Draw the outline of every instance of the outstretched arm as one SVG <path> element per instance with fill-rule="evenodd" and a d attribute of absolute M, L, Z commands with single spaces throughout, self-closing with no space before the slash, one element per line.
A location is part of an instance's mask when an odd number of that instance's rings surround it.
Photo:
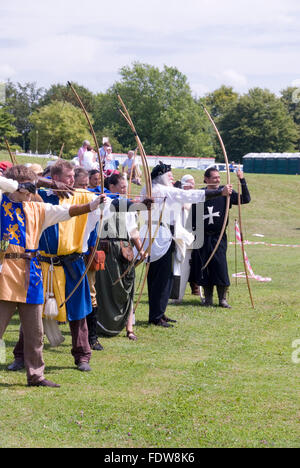
<path fill-rule="evenodd" d="M 209 200 L 222 196 L 227 196 L 232 194 L 232 185 L 225 185 L 225 186 L 214 190 L 209 189 L 205 189 L 205 200 Z"/>
<path fill-rule="evenodd" d="M 102 194 L 99 196 L 97 196 L 94 200 L 89 203 L 81 205 L 74 205 L 70 206 L 69 213 L 70 217 L 79 216 L 94 211 L 98 208 L 101 203 L 105 202 L 106 198 L 106 194 Z"/>
<path fill-rule="evenodd" d="M 5 177 L 1 176 L 0 177 L 0 190 L 4 191 L 2 192 L 12 193 L 18 190 L 19 186 L 18 182 L 15 180 L 9 179 Z"/>

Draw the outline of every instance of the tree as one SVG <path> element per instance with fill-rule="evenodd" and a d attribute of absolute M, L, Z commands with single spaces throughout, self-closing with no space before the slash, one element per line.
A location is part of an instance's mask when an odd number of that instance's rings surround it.
<path fill-rule="evenodd" d="M 68 102 L 69 103 L 76 107 L 79 107 L 79 103 L 68 85 L 58 84 L 53 84 L 45 93 L 43 97 L 40 102 L 40 106 L 47 105 L 54 101 Z M 93 113 L 95 106 L 95 97 L 93 93 L 83 86 L 76 83 L 71 83 L 79 95 L 88 113 Z"/>
<path fill-rule="evenodd" d="M 221 87 L 214 91 L 205 95 L 204 102 L 205 106 L 208 108 L 210 113 L 214 120 L 218 121 L 217 120 L 222 117 L 228 106 L 236 103 L 240 95 L 234 91 L 232 87 L 227 86 L 223 85 Z"/>
<path fill-rule="evenodd" d="M 44 90 L 43 88 L 37 88 L 37 84 L 28 82 L 23 85 L 20 83 L 13 84 L 10 80 L 6 84 L 6 102 L 7 108 L 14 118 L 14 124 L 17 130 L 17 135 L 12 140 L 25 150 L 29 149 L 29 133 L 31 129 L 31 125 L 29 117 L 32 113 L 36 109 L 43 94 Z"/>
<path fill-rule="evenodd" d="M 175 68 L 164 66 L 162 71 L 155 67 L 145 64 L 135 63 L 130 67 L 124 67 L 120 70 L 121 81 L 115 83 L 106 93 L 97 96 L 97 105 L 95 113 L 95 125 L 98 132 L 104 127 L 109 128 L 121 144 L 124 152 L 133 147 L 134 142 L 132 132 L 126 122 L 118 111 L 117 92 L 122 97 L 129 111 L 138 133 L 148 154 L 183 156 L 210 156 L 214 154 L 213 148 L 207 131 L 207 123 L 192 96 L 191 90 L 187 82 L 187 78 Z"/>
<path fill-rule="evenodd" d="M 0 107 L 0 135 L 3 136 L 3 141 L 1 138 L 0 144 L 0 148 L 2 149 L 6 149 L 6 146 L 4 142 L 4 138 L 5 138 L 9 141 L 16 138 L 18 135 L 18 133 L 15 126 L 14 125 L 14 118 L 8 111 L 5 107 Z"/>
<path fill-rule="evenodd" d="M 64 155 L 71 157 L 76 155 L 84 139 L 91 139 L 85 117 L 81 110 L 69 103 L 53 102 L 50 104 L 42 107 L 35 111 L 29 119 L 33 127 L 29 134 L 31 149 L 33 152 L 37 151 L 43 153 L 54 152 L 59 153 L 62 144 L 64 144 Z"/>
<path fill-rule="evenodd" d="M 281 100 L 285 106 L 289 114 L 297 126 L 298 132 L 298 137 L 297 146 L 298 152 L 300 149 L 300 89 L 295 87 L 289 87 L 281 91 Z"/>
<path fill-rule="evenodd" d="M 240 95 L 234 91 L 232 87 L 222 85 L 221 87 L 210 93 L 206 94 L 204 98 L 200 98 L 198 101 L 198 104 L 201 108 L 203 104 L 208 110 L 218 128 L 220 119 L 223 117 L 228 107 L 233 104 L 236 103 Z M 212 142 L 216 157 L 217 161 L 223 161 L 224 158 L 222 150 L 216 134 L 211 128 L 210 133 Z"/>
<path fill-rule="evenodd" d="M 288 114 L 283 102 L 276 95 L 265 89 L 254 88 L 227 107 L 226 111 L 219 121 L 219 128 L 228 152 L 229 157 L 233 160 L 240 161 L 244 155 L 250 152 L 282 152 L 295 151 L 295 146 L 298 136 L 296 125 Z"/>

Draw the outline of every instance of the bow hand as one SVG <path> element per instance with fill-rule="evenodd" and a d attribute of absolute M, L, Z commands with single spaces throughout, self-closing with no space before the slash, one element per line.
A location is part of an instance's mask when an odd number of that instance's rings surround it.
<path fill-rule="evenodd" d="M 222 195 L 226 197 L 231 195 L 232 193 L 232 185 L 230 184 L 228 184 L 224 186 L 222 190 Z"/>

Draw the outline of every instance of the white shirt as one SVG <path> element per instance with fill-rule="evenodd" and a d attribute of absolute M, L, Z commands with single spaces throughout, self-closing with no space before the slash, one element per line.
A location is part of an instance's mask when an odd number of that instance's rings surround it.
<path fill-rule="evenodd" d="M 99 166 L 95 159 L 95 153 L 94 153 L 91 151 L 86 151 L 83 155 L 81 161 L 81 166 L 88 171 L 94 169 L 98 169 L 99 167 Z"/>
<path fill-rule="evenodd" d="M 2 192 L 12 193 L 16 191 L 17 191 L 19 183 L 15 180 L 9 179 L 5 177 L 1 176 L 0 177 L 0 202 L 1 204 L 2 196 Z"/>
<path fill-rule="evenodd" d="M 184 190 L 171 186 L 167 186 L 159 184 L 153 184 L 152 194 L 154 198 L 155 202 L 152 206 L 151 214 L 152 234 L 152 240 L 155 236 L 151 249 L 150 258 L 150 262 L 157 261 L 166 254 L 170 246 L 172 239 L 176 242 L 176 246 L 181 250 L 184 256 L 184 249 L 193 242 L 194 236 L 185 229 L 182 225 L 182 206 L 187 203 L 204 203 L 205 199 L 205 190 Z M 145 223 L 140 230 L 140 238 L 146 237 L 144 251 L 147 247 L 149 242 L 148 219 L 145 219 Z M 169 226 L 174 226 L 174 236 L 172 236 Z M 158 224 L 163 208 L 163 212 L 160 227 Z M 141 212 L 145 214 L 147 218 L 147 212 Z"/>

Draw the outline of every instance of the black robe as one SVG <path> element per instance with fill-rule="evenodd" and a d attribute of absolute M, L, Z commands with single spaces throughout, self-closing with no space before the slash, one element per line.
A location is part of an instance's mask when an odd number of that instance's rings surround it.
<path fill-rule="evenodd" d="M 201 269 L 208 259 L 217 243 L 221 230 L 223 225 L 226 207 L 226 197 L 222 196 L 205 202 L 204 207 L 204 243 L 202 248 L 192 250 L 191 271 L 189 281 L 196 283 L 201 286 L 210 286 L 215 285 L 226 286 L 230 286 L 226 256 L 227 248 L 227 236 L 225 230 L 218 248 L 207 267 L 203 271 Z M 241 194 L 241 204 L 249 203 L 251 199 L 245 179 L 241 179 L 241 185 L 242 189 Z M 238 205 L 238 193 L 233 191 L 230 198 L 230 209 L 232 205 Z"/>

